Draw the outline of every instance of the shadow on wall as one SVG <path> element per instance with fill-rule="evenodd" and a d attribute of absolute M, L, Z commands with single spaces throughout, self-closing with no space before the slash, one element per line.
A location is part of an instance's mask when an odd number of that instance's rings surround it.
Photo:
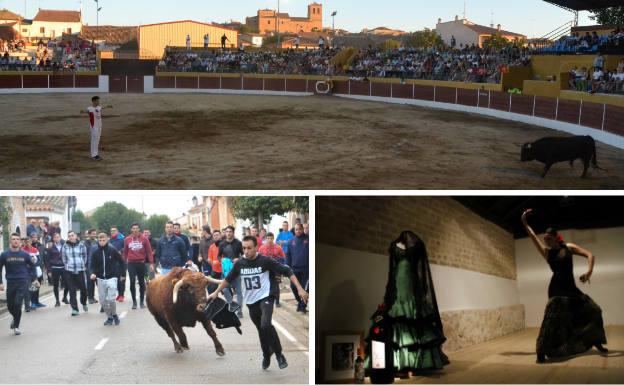
<path fill-rule="evenodd" d="M 358 331 L 361 327 L 361 321 L 370 317 L 374 309 L 365 309 L 363 301 L 360 297 L 354 280 L 346 280 L 332 287 L 329 291 L 328 299 L 318 315 L 317 316 L 317 330 L 326 331 Z M 336 311 L 336 309 L 342 309 L 342 311 Z"/>

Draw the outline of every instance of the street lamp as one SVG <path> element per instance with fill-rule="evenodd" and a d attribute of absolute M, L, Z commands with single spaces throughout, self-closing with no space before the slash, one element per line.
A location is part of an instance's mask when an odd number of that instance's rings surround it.
<path fill-rule="evenodd" d="M 337 15 L 337 11 L 335 11 L 331 14 L 332 20 L 332 31 L 336 32 L 335 31 L 335 16 Z"/>
<path fill-rule="evenodd" d="M 99 6 L 99 0 L 94 0 L 96 3 L 96 42 L 99 38 L 99 12 L 101 11 L 102 7 Z M 97 43 L 96 45 L 96 51 L 97 49 Z"/>
<path fill-rule="evenodd" d="M 199 206 L 198 205 L 198 199 L 195 195 L 192 199 L 193 207 Z"/>
<path fill-rule="evenodd" d="M 280 27 L 280 18 L 279 20 L 280 14 L 280 0 L 278 0 L 278 7 L 276 20 L 277 22 L 277 47 L 280 48 L 281 48 L 281 44 Z"/>

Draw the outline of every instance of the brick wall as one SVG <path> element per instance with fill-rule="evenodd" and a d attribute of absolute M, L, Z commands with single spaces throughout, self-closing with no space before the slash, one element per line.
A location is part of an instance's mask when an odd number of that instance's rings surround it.
<path fill-rule="evenodd" d="M 411 230 L 420 236 L 426 244 L 431 263 L 464 269 L 515 280 L 517 275 L 514 254 L 514 243 L 512 235 L 496 225 L 482 218 L 451 198 L 445 197 L 318 197 L 316 203 L 316 229 L 318 242 L 340 247 L 385 255 L 389 245 L 403 230 Z"/>

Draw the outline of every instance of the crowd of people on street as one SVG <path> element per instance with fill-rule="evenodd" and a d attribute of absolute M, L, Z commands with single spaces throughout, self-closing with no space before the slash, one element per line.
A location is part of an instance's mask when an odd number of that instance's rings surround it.
<path fill-rule="evenodd" d="M 624 94 L 624 59 L 620 60 L 616 68 L 607 68 L 605 62 L 605 57 L 600 53 L 595 57 L 592 68 L 574 66 L 570 71 L 568 84 L 570 90 L 593 93 Z"/>
<path fill-rule="evenodd" d="M 120 320 L 116 310 L 116 302 L 125 302 L 126 277 L 129 278 L 133 310 L 146 308 L 145 301 L 146 283 L 160 274 L 168 274 L 176 266 L 190 269 L 219 280 L 226 279 L 246 254 L 241 241 L 234 236 L 235 229 L 232 225 L 222 229 L 212 229 L 208 226 L 203 226 L 201 239 L 191 238 L 182 232 L 179 224 L 171 222 L 166 223 L 163 235 L 158 239 L 153 237 L 150 229 L 142 229 L 138 223 L 131 224 L 129 235 L 122 234 L 116 226 L 104 231 L 89 228 L 83 235 L 70 230 L 64 240 L 58 222 L 50 223 L 33 219 L 26 229 L 26 235 L 15 233 L 10 235 L 10 249 L 0 254 L 0 291 L 5 290 L 2 280 L 2 272 L 6 271 L 8 309 L 13 318 L 11 328 L 16 335 L 21 334 L 20 325 L 23 307 L 27 313 L 47 306 L 40 301 L 39 291 L 46 282 L 53 288 L 55 308 L 65 304 L 70 306 L 72 317 L 89 311 L 89 305 L 100 303 L 100 312 L 106 315 L 105 325 L 120 325 Z M 277 235 L 254 226 L 244 231 L 245 236 L 256 240 L 257 254 L 267 257 L 288 268 L 297 278 L 303 287 L 308 291 L 309 251 L 308 225 L 297 219 L 296 225 L 290 229 L 288 222 L 284 222 Z M 238 278 L 232 280 L 229 287 L 223 290 L 224 297 L 230 303 L 244 304 L 242 281 Z M 297 312 L 307 313 L 307 298 L 302 298 L 300 290 L 292 283 L 291 288 L 297 301 Z M 275 295 L 275 306 L 280 308 L 279 289 Z M 213 293 L 218 285 L 208 285 L 207 294 Z M 240 309 L 237 314 L 241 319 L 244 315 Z M 95 293 L 96 286 L 98 290 L 97 300 Z"/>

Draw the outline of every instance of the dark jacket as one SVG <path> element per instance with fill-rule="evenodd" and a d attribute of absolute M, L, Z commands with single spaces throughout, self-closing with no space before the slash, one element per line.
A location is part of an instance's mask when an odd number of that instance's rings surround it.
<path fill-rule="evenodd" d="M 220 241 L 219 245 L 219 249 L 218 258 L 220 260 L 225 257 L 232 259 L 240 258 L 243 254 L 242 246 L 242 242 L 235 238 L 230 243 L 225 238 Z M 230 253 L 223 253 L 229 247 L 231 248 L 232 252 Z"/>
<path fill-rule="evenodd" d="M 190 258 L 189 258 L 186 247 L 183 240 L 175 235 L 173 235 L 169 240 L 164 233 L 159 240 L 157 246 L 156 253 L 159 259 L 161 267 L 166 269 L 170 269 L 176 266 L 183 267 Z"/>
<path fill-rule="evenodd" d="M 91 263 L 89 267 L 90 272 L 100 279 L 109 279 L 124 276 L 126 271 L 124 259 L 116 248 L 108 243 L 103 247 L 99 246 L 94 248 L 90 256 Z"/>
<path fill-rule="evenodd" d="M 186 254 L 188 255 L 189 259 L 192 259 L 192 249 L 189 237 L 184 234 L 180 233 L 181 234 L 174 234 L 178 237 L 184 242 L 186 250 Z"/>
<path fill-rule="evenodd" d="M 291 267 L 294 272 L 301 272 L 308 271 L 309 267 L 309 239 L 307 235 L 303 234 L 298 237 L 296 236 L 291 239 L 288 244 L 288 248 L 286 254 L 286 264 Z"/>
<path fill-rule="evenodd" d="M 44 261 L 46 270 L 50 271 L 52 269 L 64 270 L 64 264 L 62 258 L 62 247 L 65 242 L 61 239 L 61 250 L 57 249 L 56 245 L 53 244 L 49 249 L 47 249 L 44 257 Z"/>

